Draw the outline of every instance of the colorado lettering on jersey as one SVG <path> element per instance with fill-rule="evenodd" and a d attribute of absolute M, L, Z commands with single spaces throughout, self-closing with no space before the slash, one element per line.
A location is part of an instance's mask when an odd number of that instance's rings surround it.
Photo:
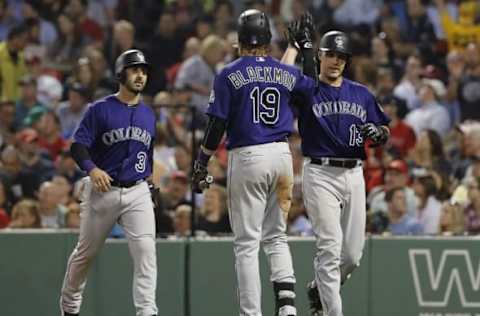
<path fill-rule="evenodd" d="M 229 74 L 228 77 L 235 89 L 240 89 L 241 87 L 253 82 L 274 83 L 282 85 L 286 87 L 290 91 L 292 91 L 295 85 L 296 79 L 294 75 L 283 69 L 274 67 L 263 66 L 259 66 L 253 67 L 248 65 L 246 68 L 247 73 L 247 77 L 244 76 L 240 70 L 234 72 Z"/>
<path fill-rule="evenodd" d="M 352 115 L 359 118 L 362 122 L 366 122 L 367 117 L 367 113 L 365 109 L 360 105 L 355 103 L 351 103 L 347 101 L 330 101 L 328 102 L 322 102 L 317 104 L 313 104 L 313 111 L 316 117 L 320 118 L 324 116 L 336 114 L 347 114 Z"/>
<path fill-rule="evenodd" d="M 135 126 L 130 126 L 126 128 L 120 128 L 108 131 L 102 134 L 102 140 L 104 144 L 109 146 L 115 143 L 128 140 L 133 140 L 141 142 L 145 144 L 145 146 L 150 147 L 151 140 L 152 138 L 148 131 Z"/>

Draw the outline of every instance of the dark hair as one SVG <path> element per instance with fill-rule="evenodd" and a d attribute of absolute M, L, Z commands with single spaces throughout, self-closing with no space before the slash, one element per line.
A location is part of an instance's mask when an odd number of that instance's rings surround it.
<path fill-rule="evenodd" d="M 435 181 L 432 175 L 425 175 L 417 178 L 417 180 L 425 189 L 426 197 L 433 196 L 431 195 L 435 196 L 437 192 L 437 189 Z"/>
<path fill-rule="evenodd" d="M 7 36 L 7 40 L 11 40 L 24 34 L 30 32 L 31 27 L 29 24 L 25 23 L 21 23 L 12 27 L 8 32 Z"/>
<path fill-rule="evenodd" d="M 387 202 L 391 202 L 393 198 L 393 197 L 397 191 L 403 191 L 403 188 L 401 187 L 395 187 L 391 189 L 387 191 L 386 190 L 385 197 L 385 201 Z"/>
<path fill-rule="evenodd" d="M 443 143 L 441 137 L 436 131 L 429 129 L 426 130 L 427 136 L 431 145 L 431 154 L 435 159 L 444 158 L 444 154 Z"/>

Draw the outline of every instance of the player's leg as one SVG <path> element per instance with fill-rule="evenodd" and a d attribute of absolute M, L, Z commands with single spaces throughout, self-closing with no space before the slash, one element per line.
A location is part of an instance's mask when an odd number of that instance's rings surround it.
<path fill-rule="evenodd" d="M 320 166 L 310 163 L 306 163 L 304 167 L 303 182 L 303 191 L 304 203 L 311 221 L 316 238 L 316 242 L 317 252 L 314 260 L 315 280 L 317 284 L 324 313 L 327 316 L 342 316 L 342 306 L 340 294 L 340 261 L 342 241 L 342 232 L 340 222 L 343 185 L 345 181 L 342 168 L 337 168 Z"/>
<path fill-rule="evenodd" d="M 277 143 L 274 151 L 270 154 L 276 158 L 271 162 L 276 166 L 272 186 L 274 190 L 268 199 L 263 226 L 262 239 L 263 249 L 267 257 L 269 263 L 271 274 L 270 279 L 273 284 L 276 302 L 276 308 L 275 315 L 282 316 L 289 316 L 296 315 L 296 310 L 294 302 L 295 296 L 294 286 L 295 280 L 291 255 L 287 240 L 286 229 L 286 219 L 290 208 L 293 183 L 292 157 L 287 143 Z"/>
<path fill-rule="evenodd" d="M 342 284 L 345 282 L 355 268 L 358 267 L 362 254 L 365 241 L 366 206 L 365 186 L 362 167 L 358 167 L 347 171 L 349 181 L 346 183 L 347 187 L 346 201 L 341 220 L 343 235 L 343 242 L 341 260 L 341 280 Z"/>
<path fill-rule="evenodd" d="M 65 275 L 61 291 L 60 305 L 62 310 L 69 313 L 75 314 L 79 313 L 80 307 L 90 265 L 102 247 L 118 216 L 118 208 L 120 199 L 119 190 L 113 188 L 111 191 L 104 193 L 95 192 L 89 179 L 84 179 L 85 183 L 81 199 L 81 220 L 79 237 L 78 242 L 68 261 Z"/>
<path fill-rule="evenodd" d="M 240 309 L 240 316 L 261 316 L 261 287 L 259 271 L 258 253 L 261 237 L 262 226 L 268 190 L 268 178 L 265 170 L 269 170 L 269 159 L 267 153 L 262 146 L 249 146 L 229 151 L 228 176 L 228 182 L 227 186 L 229 198 L 229 213 L 230 221 L 234 235 L 234 251 Z"/>
<path fill-rule="evenodd" d="M 137 316 L 149 316 L 157 314 L 157 309 L 155 295 L 157 276 L 155 239 L 155 221 L 152 201 L 146 181 L 131 188 L 122 189 L 122 211 L 119 222 L 124 229 L 128 242 L 130 253 L 134 264 L 133 287 L 133 297 Z"/>

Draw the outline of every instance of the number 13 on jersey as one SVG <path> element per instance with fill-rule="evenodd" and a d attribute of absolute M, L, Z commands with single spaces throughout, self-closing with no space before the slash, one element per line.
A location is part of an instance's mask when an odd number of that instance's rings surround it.
<path fill-rule="evenodd" d="M 280 93 L 278 89 L 274 87 L 269 87 L 262 90 L 258 87 L 255 87 L 250 94 L 250 98 L 252 99 L 253 111 L 253 122 L 258 123 L 263 122 L 264 124 L 271 125 L 276 124 L 279 118 L 280 102 Z"/>

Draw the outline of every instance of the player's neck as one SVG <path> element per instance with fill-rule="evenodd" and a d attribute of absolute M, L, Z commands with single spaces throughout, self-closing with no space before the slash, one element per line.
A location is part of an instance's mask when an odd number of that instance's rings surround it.
<path fill-rule="evenodd" d="M 130 91 L 126 88 L 121 86 L 117 94 L 116 95 L 117 97 L 121 102 L 126 104 L 130 106 L 138 104 L 140 100 L 140 93 L 136 94 Z"/>
<path fill-rule="evenodd" d="M 343 81 L 343 77 L 341 76 L 338 77 L 334 79 L 329 78 L 324 75 L 320 74 L 319 76 L 319 80 L 329 85 L 336 87 L 340 87 Z"/>

